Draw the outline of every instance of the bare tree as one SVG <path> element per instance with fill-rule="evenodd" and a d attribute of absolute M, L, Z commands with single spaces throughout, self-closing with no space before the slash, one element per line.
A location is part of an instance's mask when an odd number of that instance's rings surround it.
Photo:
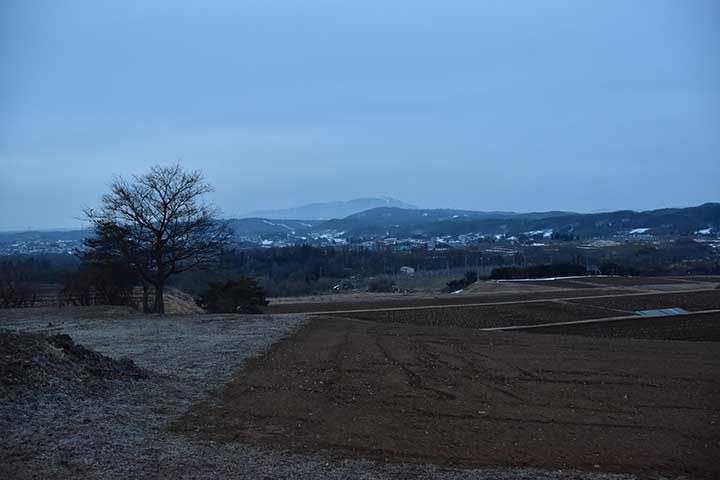
<path fill-rule="evenodd" d="M 230 233 L 223 223 L 217 220 L 218 210 L 203 201 L 203 196 L 213 190 L 199 171 L 187 172 L 178 165 L 168 167 L 155 166 L 147 175 L 134 176 L 131 181 L 116 176 L 110 186 L 110 192 L 102 197 L 101 206 L 95 210 L 86 210 L 85 215 L 92 224 L 96 237 L 86 242 L 85 258 L 110 258 L 121 259 L 138 273 L 145 285 L 153 285 L 155 292 L 154 312 L 164 314 L 164 288 L 169 277 L 193 269 L 199 269 L 211 265 L 222 252 L 230 238 Z"/>
<path fill-rule="evenodd" d="M 110 266 L 120 264 L 125 265 L 136 273 L 136 282 L 141 284 L 143 292 L 142 297 L 142 306 L 143 312 L 147 313 L 152 311 L 149 304 L 149 283 L 142 274 L 151 270 L 148 255 L 141 250 L 140 246 L 132 240 L 132 228 L 97 218 L 93 223 L 94 236 L 84 239 L 84 248 L 76 250 L 76 255 L 86 263 Z"/>

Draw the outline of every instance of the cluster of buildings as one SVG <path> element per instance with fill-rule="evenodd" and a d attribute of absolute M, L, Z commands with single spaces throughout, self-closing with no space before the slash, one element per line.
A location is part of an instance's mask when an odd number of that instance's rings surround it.
<path fill-rule="evenodd" d="M 636 228 L 606 237 L 580 240 L 576 237 L 556 233 L 551 229 L 531 231 L 514 234 L 497 234 L 467 233 L 455 236 L 445 235 L 428 238 L 422 237 L 401 238 L 380 235 L 357 238 L 348 237 L 344 231 L 311 232 L 298 235 L 293 232 L 261 236 L 241 236 L 237 238 L 238 244 L 244 247 L 278 248 L 302 245 L 343 248 L 361 250 L 403 252 L 417 250 L 443 250 L 481 246 L 484 250 L 495 251 L 500 254 L 512 254 L 525 247 L 546 247 L 575 240 L 577 248 L 588 250 L 601 249 L 631 243 L 653 243 L 672 240 L 665 236 L 655 236 L 650 228 Z M 26 238 L 0 237 L 0 255 L 19 254 L 39 254 L 43 253 L 70 254 L 82 245 L 82 240 L 75 238 L 58 239 L 39 234 Z M 720 232 L 707 228 L 695 232 L 691 235 L 694 240 L 720 249 Z"/>
<path fill-rule="evenodd" d="M 33 239 L 27 240 L 17 240 L 10 242 L 4 242 L 0 241 L 0 255 L 27 254 L 27 255 L 38 254 L 72 254 L 78 248 L 82 246 L 82 241 L 76 240 L 55 240 Z"/>

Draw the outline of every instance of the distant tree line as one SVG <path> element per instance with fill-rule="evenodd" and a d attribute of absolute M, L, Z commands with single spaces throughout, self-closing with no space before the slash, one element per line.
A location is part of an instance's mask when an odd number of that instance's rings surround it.
<path fill-rule="evenodd" d="M 41 300 L 43 284 L 55 284 L 62 283 L 76 271 L 78 263 L 75 258 L 64 255 L 45 254 L 36 256 L 18 255 L 3 257 L 0 261 L 0 308 L 18 308 L 35 306 Z"/>
<path fill-rule="evenodd" d="M 61 304 L 79 306 L 100 305 L 124 305 L 135 306 L 134 290 L 139 278 L 131 267 L 121 262 L 108 262 L 106 263 L 83 263 L 72 275 L 68 276 L 60 293 Z"/>
<path fill-rule="evenodd" d="M 254 279 L 247 277 L 240 277 L 238 278 L 229 280 L 222 282 L 210 282 L 207 290 L 197 297 L 196 302 L 203 308 L 211 313 L 237 313 L 254 314 L 261 313 L 263 307 L 268 305 L 265 292 Z"/>
<path fill-rule="evenodd" d="M 224 249 L 213 259 L 212 268 L 192 269 L 168 278 L 168 284 L 195 295 L 200 295 L 208 290 L 209 282 L 239 281 L 241 277 L 255 278 L 269 296 L 301 295 L 331 291 L 336 284 L 341 289 L 369 286 L 372 278 L 388 278 L 390 282 L 383 280 L 373 282 L 373 289 L 393 291 L 395 287 L 391 277 L 399 272 L 401 266 L 411 266 L 420 274 L 425 271 L 449 270 L 475 272 L 485 275 L 495 266 L 494 278 L 526 278 L 550 276 L 583 275 L 583 269 L 607 275 L 651 275 L 720 274 L 720 259 L 717 252 L 708 246 L 689 239 L 681 239 L 659 247 L 628 244 L 597 250 L 584 250 L 568 245 L 554 245 L 552 250 L 537 248 L 523 249 L 512 255 L 490 252 L 481 252 L 474 248 L 442 250 L 395 251 L 391 248 L 381 249 L 337 249 L 326 247 L 301 246 L 281 248 Z M 99 236 L 89 256 L 45 255 L 0 257 L 0 282 L 5 300 L 0 300 L 0 306 L 30 303 L 40 284 L 65 284 L 60 302 L 76 305 L 133 301 L 149 312 L 155 308 L 147 302 L 147 295 L 152 293 L 153 286 L 140 275 L 134 263 L 117 263 L 123 256 L 97 243 Z M 458 290 L 465 279 L 461 278 L 447 289 Z M 132 299 L 127 292 L 131 282 L 135 294 Z M 138 299 L 138 290 L 145 291 L 144 301 Z"/>
<path fill-rule="evenodd" d="M 446 291 L 452 292 L 464 289 L 478 281 L 478 274 L 474 271 L 469 271 L 465 273 L 464 278 L 453 280 L 447 283 L 446 287 Z"/>
<path fill-rule="evenodd" d="M 201 291 L 209 282 L 242 275 L 257 278 L 271 296 L 301 295 L 321 291 L 328 291 L 343 280 L 353 278 L 364 279 L 398 274 L 402 266 L 411 266 L 419 272 L 481 267 L 484 262 L 512 262 L 516 259 L 499 256 L 484 256 L 480 251 L 457 249 L 441 251 L 421 250 L 398 252 L 389 248 L 381 250 L 359 249 L 336 249 L 328 247 L 294 246 L 281 248 L 254 248 L 227 252 L 220 258 L 218 267 L 212 272 L 195 272 L 180 276 L 173 281 L 173 285 L 188 291 Z"/>
<path fill-rule="evenodd" d="M 22 265 L 7 260 L 0 263 L 0 307 L 5 308 L 11 308 L 30 307 L 34 305 L 37 297 L 37 294 L 32 284 L 29 280 L 30 276 L 28 270 L 24 269 Z"/>

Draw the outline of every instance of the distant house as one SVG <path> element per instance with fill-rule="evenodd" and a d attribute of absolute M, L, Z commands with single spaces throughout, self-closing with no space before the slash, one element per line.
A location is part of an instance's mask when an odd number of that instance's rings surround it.
<path fill-rule="evenodd" d="M 407 266 L 403 266 L 400 268 L 400 272 L 403 274 L 408 275 L 414 275 L 415 273 L 415 269 L 412 267 Z"/>

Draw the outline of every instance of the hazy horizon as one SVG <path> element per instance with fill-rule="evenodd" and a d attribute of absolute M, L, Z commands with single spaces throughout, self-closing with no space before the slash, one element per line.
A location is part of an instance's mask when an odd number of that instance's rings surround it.
<path fill-rule="evenodd" d="M 67 231 L 88 228 L 90 227 L 83 218 L 79 217 L 75 219 L 75 224 L 61 226 L 51 225 L 44 225 L 40 226 L 30 225 L 18 228 L 8 228 L 0 227 L 0 232 L 6 233 L 32 231 Z M 699 206 L 703 204 L 694 204 L 690 205 L 670 205 L 649 209 L 635 209 L 631 208 L 611 209 L 601 209 L 583 211 L 581 210 L 557 209 L 549 210 L 520 210 L 506 211 L 514 213 L 539 213 L 551 211 L 563 211 L 582 214 L 593 214 L 608 213 L 625 210 L 639 212 L 651 210 L 694 207 Z M 265 212 L 287 210 L 284 208 L 271 209 L 246 212 L 242 212 L 234 215 L 229 215 L 221 211 L 221 219 L 254 218 L 260 216 L 259 214 Z M 347 199 L 345 200 L 335 200 L 327 202 L 314 202 L 309 204 L 297 205 L 287 209 L 294 209 L 328 203 L 358 200 L 356 199 Z M 414 206 L 413 207 L 421 210 L 430 209 L 443 209 L 474 210 L 460 208 L 437 206 Z M 284 220 L 309 220 L 308 218 L 294 217 L 290 216 L 286 218 L 283 217 Z M 491 212 L 496 211 L 503 211 L 490 209 L 480 210 L 475 211 Z M 703 202 L 706 203 L 720 203 L 716 201 Z M 361 197 L 364 198 L 381 198 L 379 197 Z M 402 200 L 394 197 L 390 197 L 396 200 Z"/>
<path fill-rule="evenodd" d="M 557 210 L 584 212 L 693 206 L 720 199 L 720 3 L 711 0 L 593 1 L 565 0 L 547 1 L 363 2 L 358 4 L 288 1 L 280 8 L 257 1 L 200 3 L 9 0 L 0 5 L 0 211 L 0 231 L 79 227 L 82 209 L 96 204 L 114 175 L 144 174 L 152 165 L 177 163 L 203 172 L 216 189 L 212 197 L 227 218 L 258 210 L 290 208 L 312 203 L 389 196 L 420 207 L 523 212 Z"/>

